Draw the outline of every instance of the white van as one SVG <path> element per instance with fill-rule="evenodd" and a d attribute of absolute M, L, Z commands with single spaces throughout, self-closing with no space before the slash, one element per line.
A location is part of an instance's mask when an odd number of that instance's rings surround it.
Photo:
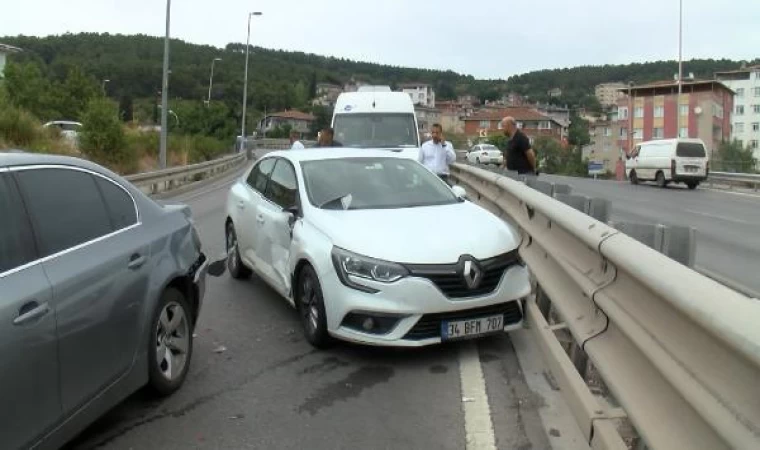
<path fill-rule="evenodd" d="M 709 172 L 709 162 L 705 145 L 701 139 L 694 139 L 678 138 L 643 142 L 635 146 L 626 163 L 626 172 L 631 183 L 636 185 L 640 181 L 656 181 L 657 185 L 664 188 L 668 183 L 685 183 L 689 189 L 695 189 L 699 183 L 707 179 Z"/>
<path fill-rule="evenodd" d="M 388 86 L 362 86 L 358 92 L 341 93 L 336 102 L 332 120 L 332 127 L 334 131 L 334 139 L 345 147 L 385 149 L 401 152 L 405 156 L 416 159 L 419 153 L 420 141 L 414 106 L 408 94 L 401 92 L 392 92 Z"/>

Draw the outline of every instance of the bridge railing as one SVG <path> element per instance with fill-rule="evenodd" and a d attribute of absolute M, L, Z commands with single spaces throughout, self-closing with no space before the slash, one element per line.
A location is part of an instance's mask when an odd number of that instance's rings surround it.
<path fill-rule="evenodd" d="M 247 161 L 246 153 L 239 153 L 200 163 L 185 166 L 173 167 L 161 170 L 131 175 L 124 177 L 148 195 L 153 195 L 178 188 L 178 187 L 206 179 L 239 167 Z"/>
<path fill-rule="evenodd" d="M 741 187 L 750 188 L 757 192 L 760 185 L 760 174 L 735 173 L 729 172 L 710 172 L 708 179 L 708 184 L 713 185 L 721 185 L 730 187 Z"/>
<path fill-rule="evenodd" d="M 760 303 L 723 285 L 664 255 L 618 230 L 554 198 L 554 192 L 543 193 L 518 180 L 464 164 L 454 164 L 451 176 L 468 191 L 470 198 L 519 228 L 523 238 L 519 249 L 534 278 L 537 295 L 526 302 L 526 320 L 542 348 L 548 364 L 589 444 L 594 448 L 622 449 L 627 447 L 618 429 L 621 419 L 630 421 L 647 447 L 657 449 L 705 449 L 760 448 L 760 310 Z M 576 344 L 571 351 L 589 359 L 611 393 L 613 406 L 590 393 L 577 358 L 570 359 L 557 336 L 565 334 Z"/>

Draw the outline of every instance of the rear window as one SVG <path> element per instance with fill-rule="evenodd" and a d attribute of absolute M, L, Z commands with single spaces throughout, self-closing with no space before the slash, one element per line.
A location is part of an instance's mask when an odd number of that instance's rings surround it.
<path fill-rule="evenodd" d="M 676 155 L 679 157 L 706 157 L 705 149 L 703 145 L 699 143 L 677 143 Z"/>

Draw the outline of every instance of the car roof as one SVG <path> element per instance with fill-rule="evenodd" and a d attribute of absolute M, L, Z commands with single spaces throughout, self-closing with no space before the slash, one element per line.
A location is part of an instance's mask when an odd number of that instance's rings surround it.
<path fill-rule="evenodd" d="M 408 159 L 408 157 L 404 157 L 401 152 L 396 152 L 391 150 L 377 149 L 363 149 L 343 147 L 335 147 L 331 148 L 310 148 L 294 150 L 281 150 L 268 153 L 263 157 L 282 157 L 290 160 L 296 162 L 351 158 L 385 158 Z"/>
<path fill-rule="evenodd" d="M 5 167 L 42 165 L 59 165 L 70 166 L 87 169 L 112 177 L 119 176 L 106 168 L 102 166 L 84 159 L 75 157 L 49 154 L 28 152 L 20 149 L 9 149 L 7 150 L 0 150 L 0 168 Z"/>

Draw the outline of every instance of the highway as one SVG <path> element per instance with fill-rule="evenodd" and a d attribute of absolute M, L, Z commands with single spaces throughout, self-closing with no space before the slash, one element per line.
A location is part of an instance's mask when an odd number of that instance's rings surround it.
<path fill-rule="evenodd" d="M 343 449 L 354 448 L 377 449 L 588 449 L 543 362 L 540 351 L 525 330 L 480 340 L 409 350 L 371 348 L 340 343 L 328 350 L 316 351 L 304 340 L 296 313 L 258 278 L 240 282 L 225 274 L 219 278 L 209 277 L 206 298 L 197 329 L 191 370 L 182 389 L 169 398 L 158 402 L 138 393 L 121 404 L 66 446 L 66 450 L 83 449 Z M 223 219 L 226 194 L 233 177 L 229 177 L 168 201 L 190 204 L 207 254 L 213 257 L 224 253 Z"/>
<path fill-rule="evenodd" d="M 652 184 L 631 185 L 627 182 L 566 177 L 541 174 L 538 179 L 550 182 L 568 184 L 573 187 L 573 193 L 609 199 L 612 205 L 611 220 L 696 227 L 696 266 L 739 284 L 746 290 L 760 294 L 760 195 L 749 193 L 716 190 L 700 187 L 693 192 L 679 185 L 661 189 Z"/>

